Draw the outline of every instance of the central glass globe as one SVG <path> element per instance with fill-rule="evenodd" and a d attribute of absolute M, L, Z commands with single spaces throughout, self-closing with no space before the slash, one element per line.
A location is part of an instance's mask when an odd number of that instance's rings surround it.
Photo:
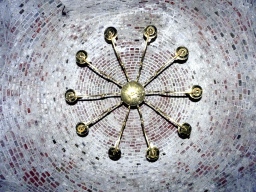
<path fill-rule="evenodd" d="M 121 97 L 123 101 L 124 102 L 128 105 L 132 106 L 136 106 L 143 102 L 145 97 L 145 91 L 143 86 L 139 83 L 135 81 L 133 81 L 126 83 L 122 88 L 121 93 Z"/>

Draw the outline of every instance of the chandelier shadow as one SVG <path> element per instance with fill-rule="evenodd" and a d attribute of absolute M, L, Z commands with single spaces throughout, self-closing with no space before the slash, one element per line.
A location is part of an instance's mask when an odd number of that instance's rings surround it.
<path fill-rule="evenodd" d="M 127 81 L 124 85 L 114 78 L 99 69 L 91 63 L 87 61 L 88 53 L 82 49 L 78 51 L 75 56 L 77 65 L 81 67 L 88 67 L 97 74 L 103 78 L 115 84 L 121 88 L 121 92 L 106 93 L 95 95 L 77 95 L 74 89 L 68 89 L 65 93 L 65 99 L 68 105 L 74 105 L 79 101 L 92 100 L 101 98 L 101 99 L 115 96 L 121 98 L 120 102 L 106 110 L 101 114 L 89 122 L 82 121 L 77 123 L 76 130 L 77 135 L 81 137 L 86 137 L 89 133 L 90 127 L 102 119 L 122 105 L 127 106 L 127 112 L 123 122 L 121 130 L 117 139 L 114 145 L 110 147 L 108 153 L 110 160 L 116 161 L 120 159 L 122 154 L 119 146 L 126 124 L 131 108 L 137 108 L 141 123 L 142 131 L 146 142 L 147 148 L 145 157 L 150 162 L 156 162 L 159 158 L 159 149 L 150 142 L 146 133 L 144 123 L 143 116 L 139 105 L 145 104 L 154 110 L 159 115 L 160 115 L 175 126 L 178 130 L 178 136 L 183 139 L 189 139 L 192 129 L 190 124 L 186 123 L 181 124 L 173 119 L 160 109 L 145 99 L 147 96 L 157 96 L 161 95 L 166 96 L 175 96 L 179 97 L 182 93 L 185 97 L 189 97 L 191 101 L 198 101 L 202 98 L 203 90 L 199 85 L 193 85 L 189 90 L 180 92 L 170 91 L 145 91 L 145 87 L 156 78 L 168 67 L 176 61 L 180 61 L 180 63 L 184 63 L 188 59 L 189 53 L 188 49 L 182 46 L 178 47 L 175 52 L 175 56 L 171 58 L 161 67 L 145 82 L 143 84 L 139 83 L 141 72 L 143 68 L 143 63 L 148 45 L 156 40 L 157 36 L 157 28 L 151 24 L 143 30 L 143 38 L 145 39 L 145 43 L 136 80 L 131 81 L 127 73 L 124 65 L 116 48 L 117 32 L 116 28 L 112 27 L 108 27 L 104 32 L 104 36 L 105 40 L 108 44 L 112 44 L 113 49 L 119 64 L 124 73 Z"/>

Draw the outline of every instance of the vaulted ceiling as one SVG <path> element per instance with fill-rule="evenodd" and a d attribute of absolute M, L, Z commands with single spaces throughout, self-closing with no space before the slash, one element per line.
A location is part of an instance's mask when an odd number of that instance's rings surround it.
<path fill-rule="evenodd" d="M 0 28 L 0 161 L 0 191 L 161 191 L 256 191 L 255 172 L 256 164 L 255 117 L 255 82 L 256 46 L 255 19 L 256 7 L 254 1 L 206 1 L 163 0 L 145 1 L 115 1 L 27 0 L 0 0 L 1 17 Z M 145 157 L 147 146 L 143 135 L 139 113 L 136 109 L 131 109 L 120 145 L 122 156 L 118 161 L 112 161 L 108 155 L 108 150 L 117 141 L 127 110 L 127 106 L 122 105 L 90 128 L 89 134 L 85 137 L 80 137 L 76 134 L 75 125 L 81 121 L 88 122 L 121 101 L 119 97 L 80 101 L 73 105 L 67 104 L 64 96 L 66 89 L 73 89 L 82 94 L 93 95 L 107 93 L 120 92 L 120 87 L 98 75 L 88 67 L 81 67 L 76 64 L 75 55 L 79 50 L 85 50 L 88 54 L 88 61 L 105 73 L 113 77 L 124 84 L 126 79 L 111 45 L 104 40 L 104 30 L 111 25 L 119 31 L 116 46 L 130 79 L 135 80 L 137 76 L 145 42 L 143 31 L 149 24 L 157 27 L 157 39 L 148 45 L 139 82 L 143 83 L 174 55 L 177 47 L 184 46 L 189 49 L 189 58 L 185 63 L 174 62 L 146 87 L 145 91 L 186 91 L 194 85 L 200 85 L 203 89 L 203 95 L 200 101 L 195 102 L 185 96 L 146 96 L 145 100 L 152 103 L 180 124 L 187 122 L 192 126 L 190 139 L 183 139 L 178 136 L 177 127 L 143 103 L 140 107 L 143 117 L 148 138 L 161 151 L 157 162 L 148 162 Z"/>

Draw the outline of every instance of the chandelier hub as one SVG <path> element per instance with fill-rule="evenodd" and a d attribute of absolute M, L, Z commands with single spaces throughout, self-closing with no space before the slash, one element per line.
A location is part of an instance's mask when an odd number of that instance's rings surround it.
<path fill-rule="evenodd" d="M 122 88 L 121 93 L 121 97 L 123 101 L 124 102 L 128 105 L 132 106 L 136 106 L 143 102 L 145 97 L 145 91 L 143 86 L 139 83 L 135 81 L 133 81 L 126 83 Z"/>

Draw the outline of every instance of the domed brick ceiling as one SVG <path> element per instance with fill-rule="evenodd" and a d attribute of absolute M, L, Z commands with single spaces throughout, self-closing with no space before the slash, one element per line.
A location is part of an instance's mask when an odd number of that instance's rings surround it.
<path fill-rule="evenodd" d="M 227 191 L 256 191 L 255 172 L 256 162 L 255 121 L 255 66 L 256 60 L 255 51 L 255 1 L 249 1 L 126 1 L 100 1 L 18 0 L 14 1 L 0 0 L 1 11 L 0 44 L 1 49 L 0 106 L 0 191 Z M 146 87 L 146 91 L 164 90 L 169 91 L 185 91 L 195 85 L 200 85 L 204 90 L 200 101 L 194 102 L 187 97 L 149 95 L 145 98 L 181 124 L 185 122 L 191 124 L 192 130 L 189 140 L 180 138 L 174 125 L 155 112 L 152 108 L 142 103 L 141 110 L 145 124 L 145 129 L 149 139 L 160 151 L 159 159 L 155 162 L 148 162 L 145 156 L 147 147 L 141 126 L 140 117 L 136 109 L 131 109 L 120 145 L 122 155 L 118 161 L 112 161 L 108 155 L 109 148 L 115 144 L 127 112 L 127 106 L 122 105 L 90 128 L 89 134 L 85 137 L 80 137 L 76 134 L 75 125 L 81 121 L 89 122 L 107 109 L 121 102 L 120 96 L 102 99 L 79 101 L 74 105 L 67 105 L 64 96 L 67 89 L 73 89 L 82 94 L 92 95 L 106 93 L 121 92 L 120 87 L 110 81 L 104 79 L 87 67 L 81 67 L 76 64 L 75 55 L 79 50 L 85 50 L 89 56 L 87 60 L 104 72 L 124 84 L 126 79 L 113 50 L 112 46 L 104 40 L 104 30 L 111 25 L 117 29 L 118 35 L 116 46 L 130 79 L 135 80 L 137 76 L 145 42 L 143 38 L 143 29 L 150 24 L 157 27 L 157 39 L 148 45 L 139 82 L 143 84 L 149 78 L 165 63 L 174 56 L 177 47 L 184 46 L 189 49 L 189 59 L 184 63 L 174 62 Z"/>

